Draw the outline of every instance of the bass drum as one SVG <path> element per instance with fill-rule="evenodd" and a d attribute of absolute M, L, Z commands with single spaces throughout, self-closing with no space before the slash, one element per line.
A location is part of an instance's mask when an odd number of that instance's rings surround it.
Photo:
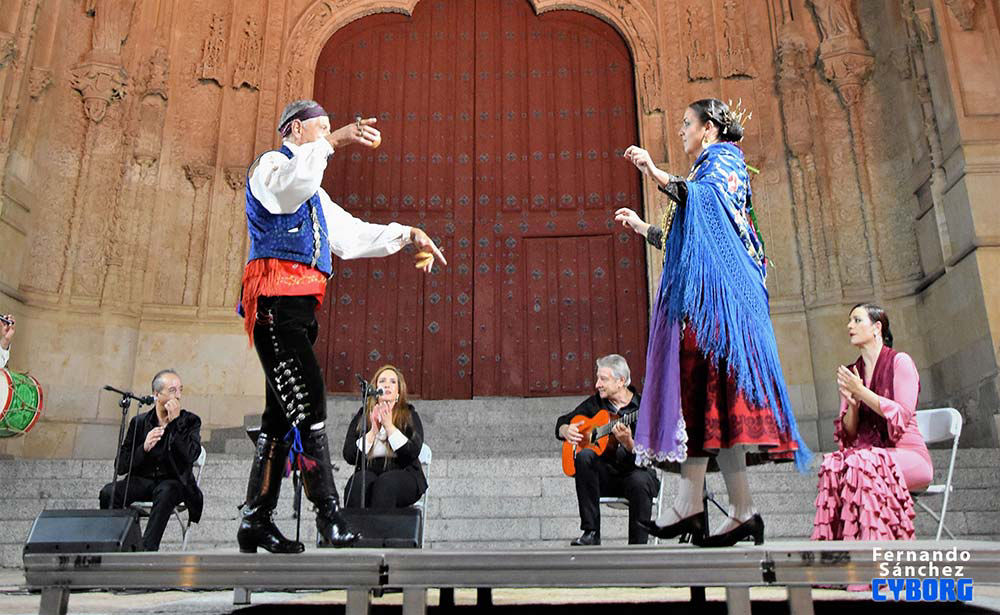
<path fill-rule="evenodd" d="M 22 435 L 30 431 L 40 418 L 43 408 L 43 391 L 39 382 L 31 375 L 23 374 L 6 369 L 0 369 L 0 438 L 14 437 Z"/>

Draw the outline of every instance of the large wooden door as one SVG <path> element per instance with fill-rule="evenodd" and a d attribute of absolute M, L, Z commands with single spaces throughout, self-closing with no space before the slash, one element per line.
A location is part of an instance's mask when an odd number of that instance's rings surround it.
<path fill-rule="evenodd" d="M 626 356 L 641 385 L 647 330 L 644 247 L 640 237 L 611 223 L 615 207 L 640 207 L 639 176 L 620 156 L 626 146 L 637 141 L 632 63 L 622 38 L 606 23 L 582 13 L 562 11 L 536 16 L 526 0 L 422 0 L 411 18 L 394 14 L 373 15 L 348 25 L 328 41 L 317 66 L 315 96 L 328 110 L 336 127 L 360 115 L 378 117 L 384 143 L 378 150 L 349 149 L 334 155 L 323 183 L 332 198 L 355 215 L 376 222 L 397 222 L 424 227 L 445 249 L 450 265 L 425 276 L 415 271 L 411 257 L 336 262 L 324 307 L 318 351 L 325 361 L 331 391 L 354 391 L 354 373 L 368 374 L 387 361 L 401 367 L 413 392 L 427 398 L 464 398 L 487 395 L 539 396 L 585 393 L 593 388 L 594 358 L 616 351 Z"/>

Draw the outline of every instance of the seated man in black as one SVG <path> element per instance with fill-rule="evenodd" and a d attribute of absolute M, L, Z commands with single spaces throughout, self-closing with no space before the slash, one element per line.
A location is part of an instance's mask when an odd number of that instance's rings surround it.
<path fill-rule="evenodd" d="M 200 519 L 203 507 L 203 496 L 193 476 L 192 468 L 201 451 L 200 430 L 201 422 L 199 417 L 181 408 L 180 401 L 183 388 L 180 378 L 174 370 L 167 369 L 158 372 L 151 383 L 156 406 L 148 412 L 138 415 L 131 420 L 119 454 L 117 475 L 129 475 L 103 487 L 100 493 L 100 508 L 105 509 L 112 508 L 112 492 L 114 492 L 114 508 L 122 508 L 136 501 L 152 501 L 153 505 L 142 539 L 143 548 L 148 551 L 158 550 L 164 530 L 176 505 L 182 502 L 187 504 L 191 522 L 197 523 Z"/>
<path fill-rule="evenodd" d="M 599 497 L 603 496 L 626 497 L 629 502 L 629 544 L 645 544 L 649 535 L 638 522 L 650 520 L 652 502 L 660 485 L 653 469 L 636 467 L 633 446 L 635 422 L 629 428 L 623 423 L 617 423 L 609 437 L 609 445 L 601 456 L 589 449 L 578 451 L 575 460 L 575 483 L 583 534 L 571 542 L 572 546 L 601 545 Z M 640 396 L 630 384 L 630 369 L 621 355 L 608 355 L 597 360 L 596 394 L 586 399 L 575 409 L 559 418 L 556 425 L 556 438 L 578 444 L 584 438 L 578 429 L 578 423 L 571 422 L 574 416 L 594 417 L 602 408 L 613 415 L 623 416 L 639 410 Z"/>

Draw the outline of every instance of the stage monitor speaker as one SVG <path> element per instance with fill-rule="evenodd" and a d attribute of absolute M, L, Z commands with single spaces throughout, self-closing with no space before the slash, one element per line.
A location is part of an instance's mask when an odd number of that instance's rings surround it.
<path fill-rule="evenodd" d="M 421 510 L 413 507 L 399 509 L 341 509 L 341 513 L 352 532 L 360 532 L 361 538 L 352 546 L 374 548 L 420 548 L 422 536 Z"/>
<path fill-rule="evenodd" d="M 141 549 L 141 540 L 137 515 L 133 510 L 43 510 L 33 523 L 23 550 L 23 554 L 40 553 L 101 553 L 137 551 Z"/>

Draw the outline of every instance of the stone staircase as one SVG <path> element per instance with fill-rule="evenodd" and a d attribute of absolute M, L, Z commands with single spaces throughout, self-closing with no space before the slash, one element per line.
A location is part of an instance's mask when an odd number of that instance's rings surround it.
<path fill-rule="evenodd" d="M 562 545 L 580 533 L 572 480 L 562 475 L 553 431 L 555 418 L 579 399 L 487 399 L 469 401 L 419 402 L 418 407 L 434 457 L 430 470 L 426 531 L 427 548 L 487 548 Z M 44 508 L 96 508 L 99 488 L 109 480 L 110 460 L 0 460 L 0 491 L 8 495 L 0 502 L 0 567 L 20 566 L 22 545 L 34 519 Z M 202 522 L 193 528 L 188 549 L 218 548 L 235 549 L 237 506 L 244 496 L 252 446 L 240 429 L 214 431 L 206 447 L 210 452 L 201 482 L 207 504 Z M 992 540 L 1000 537 L 1000 449 L 966 449 L 959 452 L 947 524 L 959 537 Z M 803 539 L 810 535 L 816 486 L 816 474 L 798 475 L 790 464 L 753 467 L 748 471 L 756 505 L 765 519 L 767 538 Z M 356 409 L 356 401 L 330 399 L 328 428 L 337 462 L 347 423 Z M 604 543 L 626 543 L 626 512 L 602 507 Z M 285 534 L 295 535 L 291 483 L 286 483 L 276 517 Z M 935 523 L 927 514 L 918 512 L 917 529 L 920 537 L 933 537 Z M 180 548 L 180 533 L 173 520 L 164 535 L 163 549 Z M 315 531 L 311 513 L 303 515 L 302 538 L 308 545 L 315 543 Z M 720 475 L 709 475 L 709 489 L 725 507 L 724 486 Z M 947 468 L 947 450 L 931 451 L 941 481 Z M 676 492 L 677 476 L 667 474 L 664 492 L 668 503 Z M 341 489 L 352 470 L 341 460 L 335 478 Z M 711 524 L 722 523 L 722 515 L 713 508 Z M 938 507 L 940 498 L 932 499 L 932 507 Z"/>

